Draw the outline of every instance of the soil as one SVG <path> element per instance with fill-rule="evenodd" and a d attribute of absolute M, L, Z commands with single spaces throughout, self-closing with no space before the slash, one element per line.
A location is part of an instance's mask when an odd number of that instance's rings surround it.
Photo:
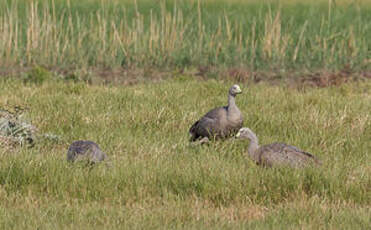
<path fill-rule="evenodd" d="M 371 79 L 371 70 L 354 71 L 349 68 L 345 68 L 338 71 L 330 71 L 322 70 L 311 72 L 284 72 L 280 70 L 268 72 L 269 71 L 252 71 L 242 68 L 231 68 L 222 70 L 217 67 L 207 66 L 200 66 L 196 68 L 172 70 L 160 70 L 153 68 L 99 68 L 95 67 L 85 70 L 80 70 L 53 68 L 44 67 L 49 71 L 53 73 L 61 79 L 77 81 L 84 81 L 93 84 L 105 84 L 132 85 L 147 81 L 156 82 L 178 76 L 189 76 L 200 80 L 217 79 L 226 79 L 238 82 L 258 83 L 263 82 L 275 85 L 286 84 L 291 87 L 299 89 L 309 87 L 321 87 L 338 86 L 350 82 Z M 0 77 L 19 77 L 32 70 L 32 67 L 16 67 L 12 68 L 0 68 Z"/>

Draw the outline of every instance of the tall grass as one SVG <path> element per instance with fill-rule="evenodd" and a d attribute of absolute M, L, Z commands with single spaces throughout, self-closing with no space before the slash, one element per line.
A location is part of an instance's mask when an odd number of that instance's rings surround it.
<path fill-rule="evenodd" d="M 242 67 L 253 70 L 280 69 L 334 69 L 346 66 L 357 69 L 370 68 L 371 56 L 370 50 L 371 24 L 370 4 L 355 1 L 348 5 L 336 4 L 332 1 L 323 1 L 317 4 L 302 3 L 298 1 L 294 4 L 271 2 L 264 3 L 235 1 L 229 3 L 221 1 L 102 1 L 95 0 L 85 1 L 21 1 L 5 1 L 0 4 L 0 66 L 4 68 L 22 66 L 42 65 L 51 68 L 124 67 L 182 68 L 196 66 Z"/>

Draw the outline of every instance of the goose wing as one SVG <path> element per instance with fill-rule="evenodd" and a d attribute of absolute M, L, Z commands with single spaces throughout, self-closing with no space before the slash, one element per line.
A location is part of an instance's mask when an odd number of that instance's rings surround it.
<path fill-rule="evenodd" d="M 194 123 L 191 127 L 189 131 L 191 135 L 191 141 L 195 141 L 201 137 L 207 137 L 218 136 L 219 132 L 223 129 L 223 121 L 226 120 L 226 108 L 224 107 L 220 107 L 212 110 L 207 113 L 199 120 Z"/>
<path fill-rule="evenodd" d="M 104 160 L 106 157 L 106 153 L 102 152 L 98 145 L 92 141 L 86 141 L 80 140 L 74 142 L 69 146 L 67 154 L 67 160 L 69 161 L 73 161 L 85 159 L 89 159 L 92 162 L 98 162 Z"/>
<path fill-rule="evenodd" d="M 289 145 L 282 143 L 274 143 L 272 144 L 263 146 L 259 148 L 259 164 L 265 165 L 269 167 L 276 166 L 288 166 L 296 168 L 300 168 L 308 165 L 312 163 L 318 164 L 319 162 L 316 157 L 312 154 L 304 151 L 300 149 L 295 146 Z"/>

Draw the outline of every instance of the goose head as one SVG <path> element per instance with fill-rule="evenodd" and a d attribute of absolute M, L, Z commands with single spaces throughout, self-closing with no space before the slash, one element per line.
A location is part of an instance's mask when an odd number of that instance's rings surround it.
<path fill-rule="evenodd" d="M 235 96 L 238 94 L 242 93 L 242 91 L 240 87 L 238 87 L 240 86 L 236 84 L 234 85 L 230 88 L 229 93 L 230 95 Z"/>

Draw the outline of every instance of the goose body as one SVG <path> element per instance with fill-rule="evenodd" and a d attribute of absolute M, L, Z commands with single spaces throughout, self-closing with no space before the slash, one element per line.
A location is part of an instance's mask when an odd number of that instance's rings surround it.
<path fill-rule="evenodd" d="M 229 89 L 228 100 L 228 105 L 226 106 L 215 108 L 211 110 L 202 117 L 192 125 L 189 131 L 191 135 L 190 141 L 195 141 L 205 137 L 209 139 L 214 139 L 225 138 L 230 136 L 238 132 L 238 130 L 242 127 L 243 123 L 243 116 L 241 112 L 235 103 L 235 99 L 236 95 L 242 92 L 238 85 L 234 85 Z"/>
<path fill-rule="evenodd" d="M 97 163 L 104 160 L 107 158 L 106 154 L 101 150 L 97 144 L 92 141 L 79 140 L 74 142 L 69 146 L 67 154 L 67 160 L 71 162 L 86 160 L 91 163 Z"/>
<path fill-rule="evenodd" d="M 237 134 L 236 137 L 243 139 L 249 139 L 250 143 L 248 149 L 248 153 L 252 160 L 258 164 L 266 167 L 285 166 L 296 168 L 302 168 L 311 165 L 319 165 L 320 161 L 312 154 L 304 151 L 294 146 L 283 143 L 274 143 L 266 145 L 260 146 L 258 144 L 258 139 L 254 133 L 248 128 L 241 128 Z"/>

